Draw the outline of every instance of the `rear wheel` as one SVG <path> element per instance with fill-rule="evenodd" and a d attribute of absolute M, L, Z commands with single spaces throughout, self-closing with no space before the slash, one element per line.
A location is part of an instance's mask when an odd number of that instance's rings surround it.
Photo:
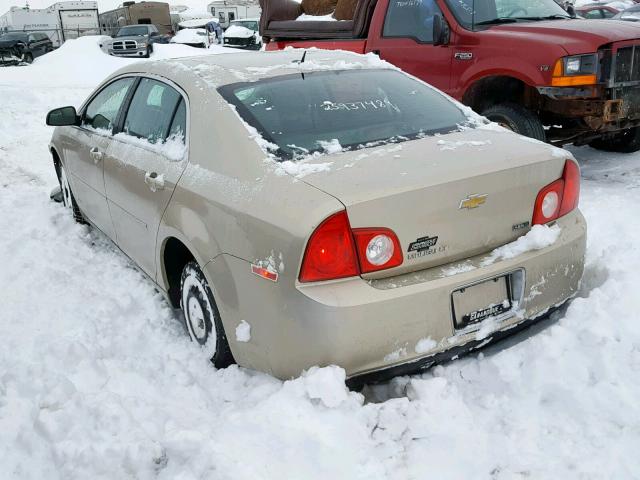
<path fill-rule="evenodd" d="M 225 368 L 234 362 L 215 301 L 212 292 L 204 275 L 196 262 L 190 261 L 185 266 L 181 275 L 180 288 L 180 305 L 184 315 L 185 326 L 192 340 L 197 343 L 204 349 L 216 368 Z"/>
<path fill-rule="evenodd" d="M 623 131 L 613 137 L 596 139 L 589 143 L 592 148 L 603 151 L 625 153 L 632 153 L 640 150 L 640 127 L 635 127 Z"/>
<path fill-rule="evenodd" d="M 75 200 L 69 184 L 67 175 L 63 165 L 58 165 L 58 177 L 60 185 L 63 206 L 70 210 L 75 221 L 79 223 L 85 223 L 83 216 Z"/>
<path fill-rule="evenodd" d="M 514 103 L 506 103 L 492 106 L 481 113 L 490 120 L 499 124 L 504 127 L 522 135 L 542 141 L 546 141 L 546 136 L 542 122 L 539 119 L 534 113 L 522 106 Z"/>

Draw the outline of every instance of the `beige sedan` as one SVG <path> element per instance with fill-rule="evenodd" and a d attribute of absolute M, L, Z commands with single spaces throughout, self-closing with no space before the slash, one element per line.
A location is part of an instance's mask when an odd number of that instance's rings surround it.
<path fill-rule="evenodd" d="M 353 382 L 416 370 L 483 345 L 542 317 L 576 293 L 583 271 L 586 225 L 578 208 L 579 168 L 568 153 L 486 124 L 437 90 L 369 56 L 312 50 L 302 56 L 300 51 L 196 57 L 126 66 L 104 81 L 78 110 L 68 106 L 48 113 L 47 124 L 56 126 L 50 147 L 65 202 L 77 219 L 99 228 L 159 286 L 174 307 L 183 309 L 186 329 L 193 340 L 209 351 L 217 368 L 233 362 L 287 379 L 314 365 L 340 364 Z"/>

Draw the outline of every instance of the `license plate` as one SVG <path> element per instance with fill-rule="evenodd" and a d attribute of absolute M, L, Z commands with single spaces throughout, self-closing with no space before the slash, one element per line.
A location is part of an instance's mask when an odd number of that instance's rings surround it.
<path fill-rule="evenodd" d="M 478 323 L 488 318 L 499 316 L 507 312 L 512 308 L 512 304 L 509 285 L 509 281 L 507 276 L 501 276 L 473 285 L 458 289 L 452 293 L 452 300 L 454 323 L 457 329 L 464 328 L 471 324 Z"/>

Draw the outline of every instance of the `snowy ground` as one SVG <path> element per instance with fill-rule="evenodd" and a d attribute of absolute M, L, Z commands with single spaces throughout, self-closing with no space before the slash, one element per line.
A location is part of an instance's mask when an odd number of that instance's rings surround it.
<path fill-rule="evenodd" d="M 345 391 L 341 369 L 326 367 L 288 383 L 235 367 L 217 372 L 186 337 L 168 305 L 130 262 L 99 233 L 73 223 L 60 205 L 50 202 L 47 195 L 56 182 L 47 149 L 51 129 L 43 124 L 49 108 L 79 103 L 102 77 L 127 60 L 109 58 L 87 45 L 69 43 L 67 47 L 37 61 L 32 66 L 0 69 L 0 287 L 0 478 L 30 479 L 329 479 L 640 478 L 640 314 L 640 260 L 638 208 L 640 201 L 640 155 L 604 155 L 587 148 L 572 149 L 583 167 L 582 209 L 589 223 L 587 268 L 580 295 L 563 312 L 508 344 L 410 378 L 406 377 L 357 393 Z M 171 56 L 171 46 L 157 55 Z"/>

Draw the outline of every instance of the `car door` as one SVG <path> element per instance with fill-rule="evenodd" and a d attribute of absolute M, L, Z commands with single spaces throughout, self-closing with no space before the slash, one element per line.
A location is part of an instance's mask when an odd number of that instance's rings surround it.
<path fill-rule="evenodd" d="M 387 9 L 381 31 L 375 31 L 376 27 L 372 24 L 372 34 L 368 43 L 368 48 L 390 63 L 444 91 L 449 90 L 450 78 L 451 50 L 448 46 L 433 46 L 433 19 L 436 14 L 443 15 L 435 0 L 390 0 Z"/>
<path fill-rule="evenodd" d="M 155 277 L 156 261 L 156 237 L 161 218 L 177 183 L 186 165 L 188 136 L 187 113 L 188 108 L 186 96 L 176 86 L 157 78 L 141 77 L 122 121 L 121 132 L 113 138 L 105 155 L 105 185 L 107 200 L 113 221 L 118 246 L 140 266 L 149 276 Z"/>
<path fill-rule="evenodd" d="M 129 90 L 134 83 L 135 77 L 126 77 L 115 80 L 104 87 L 93 96 L 80 113 L 81 117 L 81 126 L 66 128 L 63 140 L 63 156 L 72 191 L 80 209 L 91 222 L 111 238 L 115 240 L 115 234 L 106 199 L 103 170 L 103 156 Z"/>

